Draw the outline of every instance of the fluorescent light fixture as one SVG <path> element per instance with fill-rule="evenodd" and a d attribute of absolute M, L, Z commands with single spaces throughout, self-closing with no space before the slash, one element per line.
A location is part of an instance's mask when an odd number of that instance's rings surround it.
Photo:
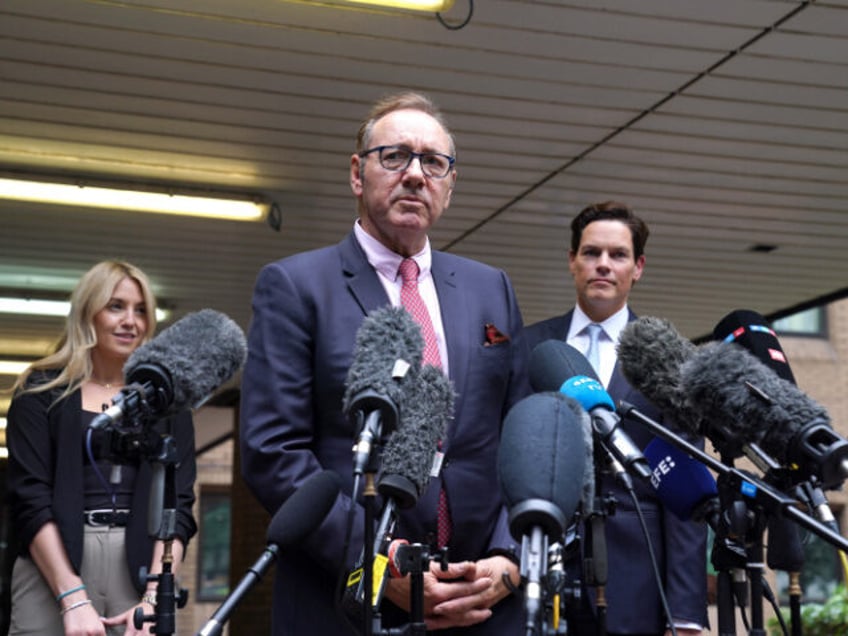
<path fill-rule="evenodd" d="M 432 12 L 442 12 L 451 8 L 456 0 L 344 0 L 351 3 L 375 5 L 379 6 Z"/>
<path fill-rule="evenodd" d="M 70 311 L 70 301 L 34 299 L 26 298 L 4 297 L 0 297 L 0 313 L 62 317 L 66 317 Z M 170 314 L 168 310 L 157 307 L 156 313 L 157 321 L 166 321 Z"/>
<path fill-rule="evenodd" d="M 164 187 L 160 190 L 122 188 L 80 181 L 79 183 L 20 178 L 0 177 L 0 198 L 24 201 L 157 213 L 245 221 L 256 221 L 264 218 L 268 210 L 268 203 L 250 199 L 247 195 L 242 197 L 213 193 L 185 194 L 167 191 Z"/>
<path fill-rule="evenodd" d="M 31 361 L 11 360 L 0 360 L 0 375 L 14 375 L 16 376 L 23 372 L 31 363 Z"/>

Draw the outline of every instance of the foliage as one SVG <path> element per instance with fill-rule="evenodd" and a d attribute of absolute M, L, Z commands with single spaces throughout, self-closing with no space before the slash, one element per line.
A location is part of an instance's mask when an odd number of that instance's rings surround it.
<path fill-rule="evenodd" d="M 840 584 L 826 602 L 822 604 L 816 603 L 810 603 L 802 605 L 801 616 L 804 636 L 836 636 L 842 634 L 848 634 L 848 595 L 845 585 Z M 780 626 L 776 618 L 771 618 L 768 623 L 769 636 L 783 636 Z M 781 610 L 785 620 L 789 624 L 789 611 L 785 608 Z"/>

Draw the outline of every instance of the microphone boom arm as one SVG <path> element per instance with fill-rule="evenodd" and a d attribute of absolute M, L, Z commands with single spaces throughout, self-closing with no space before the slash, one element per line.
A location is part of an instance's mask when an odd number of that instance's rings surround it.
<path fill-rule="evenodd" d="M 777 491 L 761 480 L 732 466 L 728 466 L 712 457 L 651 418 L 637 410 L 633 405 L 622 400 L 619 404 L 619 410 L 623 415 L 632 417 L 650 429 L 652 433 L 664 439 L 717 473 L 731 488 L 740 493 L 748 500 L 752 501 L 767 513 L 778 513 L 817 535 L 838 549 L 844 551 L 848 550 L 848 541 L 830 528 L 796 508 L 796 500 Z"/>

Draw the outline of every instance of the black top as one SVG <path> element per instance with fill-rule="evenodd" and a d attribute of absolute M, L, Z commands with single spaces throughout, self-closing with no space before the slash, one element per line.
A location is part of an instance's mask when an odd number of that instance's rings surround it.
<path fill-rule="evenodd" d="M 44 392 L 18 395 L 12 400 L 8 413 L 7 442 L 9 450 L 8 479 L 8 500 L 20 553 L 28 556 L 28 546 L 42 526 L 52 519 L 57 525 L 71 563 L 78 574 L 81 566 L 83 547 L 84 473 L 83 444 L 86 429 L 79 390 L 53 404 L 63 388 Z M 193 488 L 196 474 L 193 421 L 190 411 L 186 411 L 145 426 L 145 430 L 171 436 L 176 445 L 176 461 L 165 464 L 167 472 L 173 466 L 175 503 L 169 504 L 166 492 L 165 505 L 176 509 L 173 538 L 178 538 L 186 545 L 197 529 L 191 510 L 195 499 Z M 147 454 L 140 462 L 130 508 L 130 517 L 126 530 L 127 561 L 131 578 L 141 592 L 144 588 L 137 575 L 140 567 L 150 565 L 154 536 L 160 528 L 148 528 L 148 512 L 154 463 Z"/>

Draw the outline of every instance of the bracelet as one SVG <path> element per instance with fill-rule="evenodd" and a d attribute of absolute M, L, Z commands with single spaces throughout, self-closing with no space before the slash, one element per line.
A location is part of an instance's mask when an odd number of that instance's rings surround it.
<path fill-rule="evenodd" d="M 82 584 L 78 586 L 65 591 L 57 595 L 55 598 L 56 601 L 59 602 L 64 598 L 76 592 L 81 591 L 86 589 L 86 585 Z"/>
<path fill-rule="evenodd" d="M 60 616 L 64 616 L 68 612 L 75 609 L 83 606 L 92 604 L 92 601 L 90 599 L 86 599 L 74 603 L 65 608 L 60 611 Z"/>
<path fill-rule="evenodd" d="M 142 596 L 140 602 L 143 603 L 147 603 L 156 608 L 156 592 L 147 590 Z"/>

